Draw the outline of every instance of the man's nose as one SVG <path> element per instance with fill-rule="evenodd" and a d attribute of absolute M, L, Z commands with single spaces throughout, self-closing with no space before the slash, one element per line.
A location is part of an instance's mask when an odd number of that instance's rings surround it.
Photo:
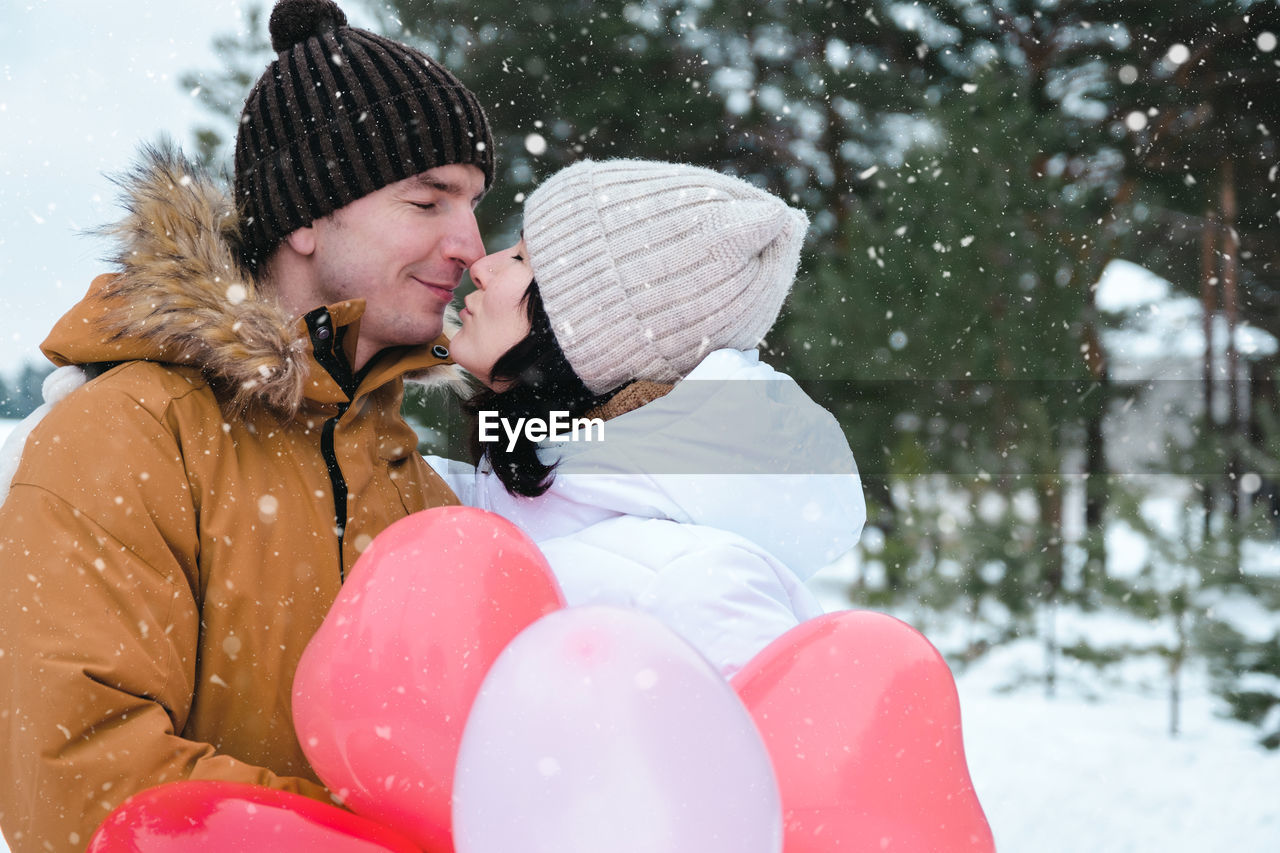
<path fill-rule="evenodd" d="M 451 224 L 445 243 L 445 253 L 448 258 L 457 262 L 462 266 L 468 268 L 484 256 L 485 252 L 474 211 L 467 209 L 460 212 L 455 221 Z"/>

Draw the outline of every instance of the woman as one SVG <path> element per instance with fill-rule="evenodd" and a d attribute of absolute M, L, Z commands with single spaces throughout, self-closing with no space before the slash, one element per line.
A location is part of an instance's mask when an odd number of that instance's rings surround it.
<path fill-rule="evenodd" d="M 451 347 L 453 358 L 486 386 L 466 404 L 477 420 L 476 468 L 437 458 L 429 459 L 465 503 L 496 512 L 524 528 L 545 552 L 570 604 L 606 603 L 637 608 L 657 616 L 695 646 L 728 677 L 785 630 L 822 611 L 802 581 L 855 544 L 866 514 L 852 456 L 838 423 L 785 376 L 759 361 L 755 348 L 771 327 L 793 282 L 807 218 L 778 199 L 740 180 L 701 168 L 646 160 L 582 161 L 550 177 L 525 203 L 523 239 L 471 266 L 474 284 Z M 544 431 L 575 420 L 578 427 L 538 441 Z"/>

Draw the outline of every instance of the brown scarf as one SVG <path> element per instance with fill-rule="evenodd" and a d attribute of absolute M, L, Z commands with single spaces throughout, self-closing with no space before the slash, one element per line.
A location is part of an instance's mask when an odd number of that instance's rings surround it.
<path fill-rule="evenodd" d="M 675 385 L 643 380 L 632 383 L 613 396 L 610 400 L 586 413 L 586 418 L 598 418 L 606 421 L 636 409 L 665 395 L 673 389 Z"/>

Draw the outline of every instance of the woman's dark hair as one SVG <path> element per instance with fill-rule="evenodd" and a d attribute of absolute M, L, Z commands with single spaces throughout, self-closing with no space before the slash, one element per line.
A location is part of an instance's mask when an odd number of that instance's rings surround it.
<path fill-rule="evenodd" d="M 545 465 L 537 456 L 537 444 L 520 431 L 513 446 L 504 432 L 493 442 L 480 442 L 478 418 L 481 412 L 494 412 L 501 421 L 515 423 L 522 418 L 549 420 L 550 412 L 568 412 L 568 418 L 577 418 L 611 398 L 617 389 L 601 395 L 593 395 L 574 372 L 555 338 L 535 280 L 531 282 L 523 297 L 530 326 L 530 333 L 496 360 L 490 372 L 490 383 L 504 387 L 500 392 L 484 387 L 462 405 L 472 420 L 469 444 L 475 464 L 487 457 L 495 473 L 509 492 L 531 498 L 543 494 L 553 483 L 555 464 Z"/>

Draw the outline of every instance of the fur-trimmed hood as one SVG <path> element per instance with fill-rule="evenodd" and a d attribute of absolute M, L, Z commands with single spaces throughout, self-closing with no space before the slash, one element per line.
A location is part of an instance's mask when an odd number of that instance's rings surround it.
<path fill-rule="evenodd" d="M 258 405 L 286 419 L 296 414 L 314 383 L 307 382 L 316 367 L 304 323 L 287 315 L 260 287 L 239 259 L 238 217 L 232 199 L 205 169 L 189 161 L 171 144 L 144 147 L 137 167 L 119 179 L 126 216 L 102 232 L 116 241 L 113 259 L 120 273 L 96 277 L 86 297 L 58 322 L 41 349 L 57 365 L 147 360 L 199 368 L 232 412 Z M 413 374 L 419 381 L 457 381 L 460 375 L 448 360 L 431 354 L 432 345 L 404 350 L 393 375 Z M 364 311 L 362 300 L 329 306 L 337 324 L 354 323 Z"/>

